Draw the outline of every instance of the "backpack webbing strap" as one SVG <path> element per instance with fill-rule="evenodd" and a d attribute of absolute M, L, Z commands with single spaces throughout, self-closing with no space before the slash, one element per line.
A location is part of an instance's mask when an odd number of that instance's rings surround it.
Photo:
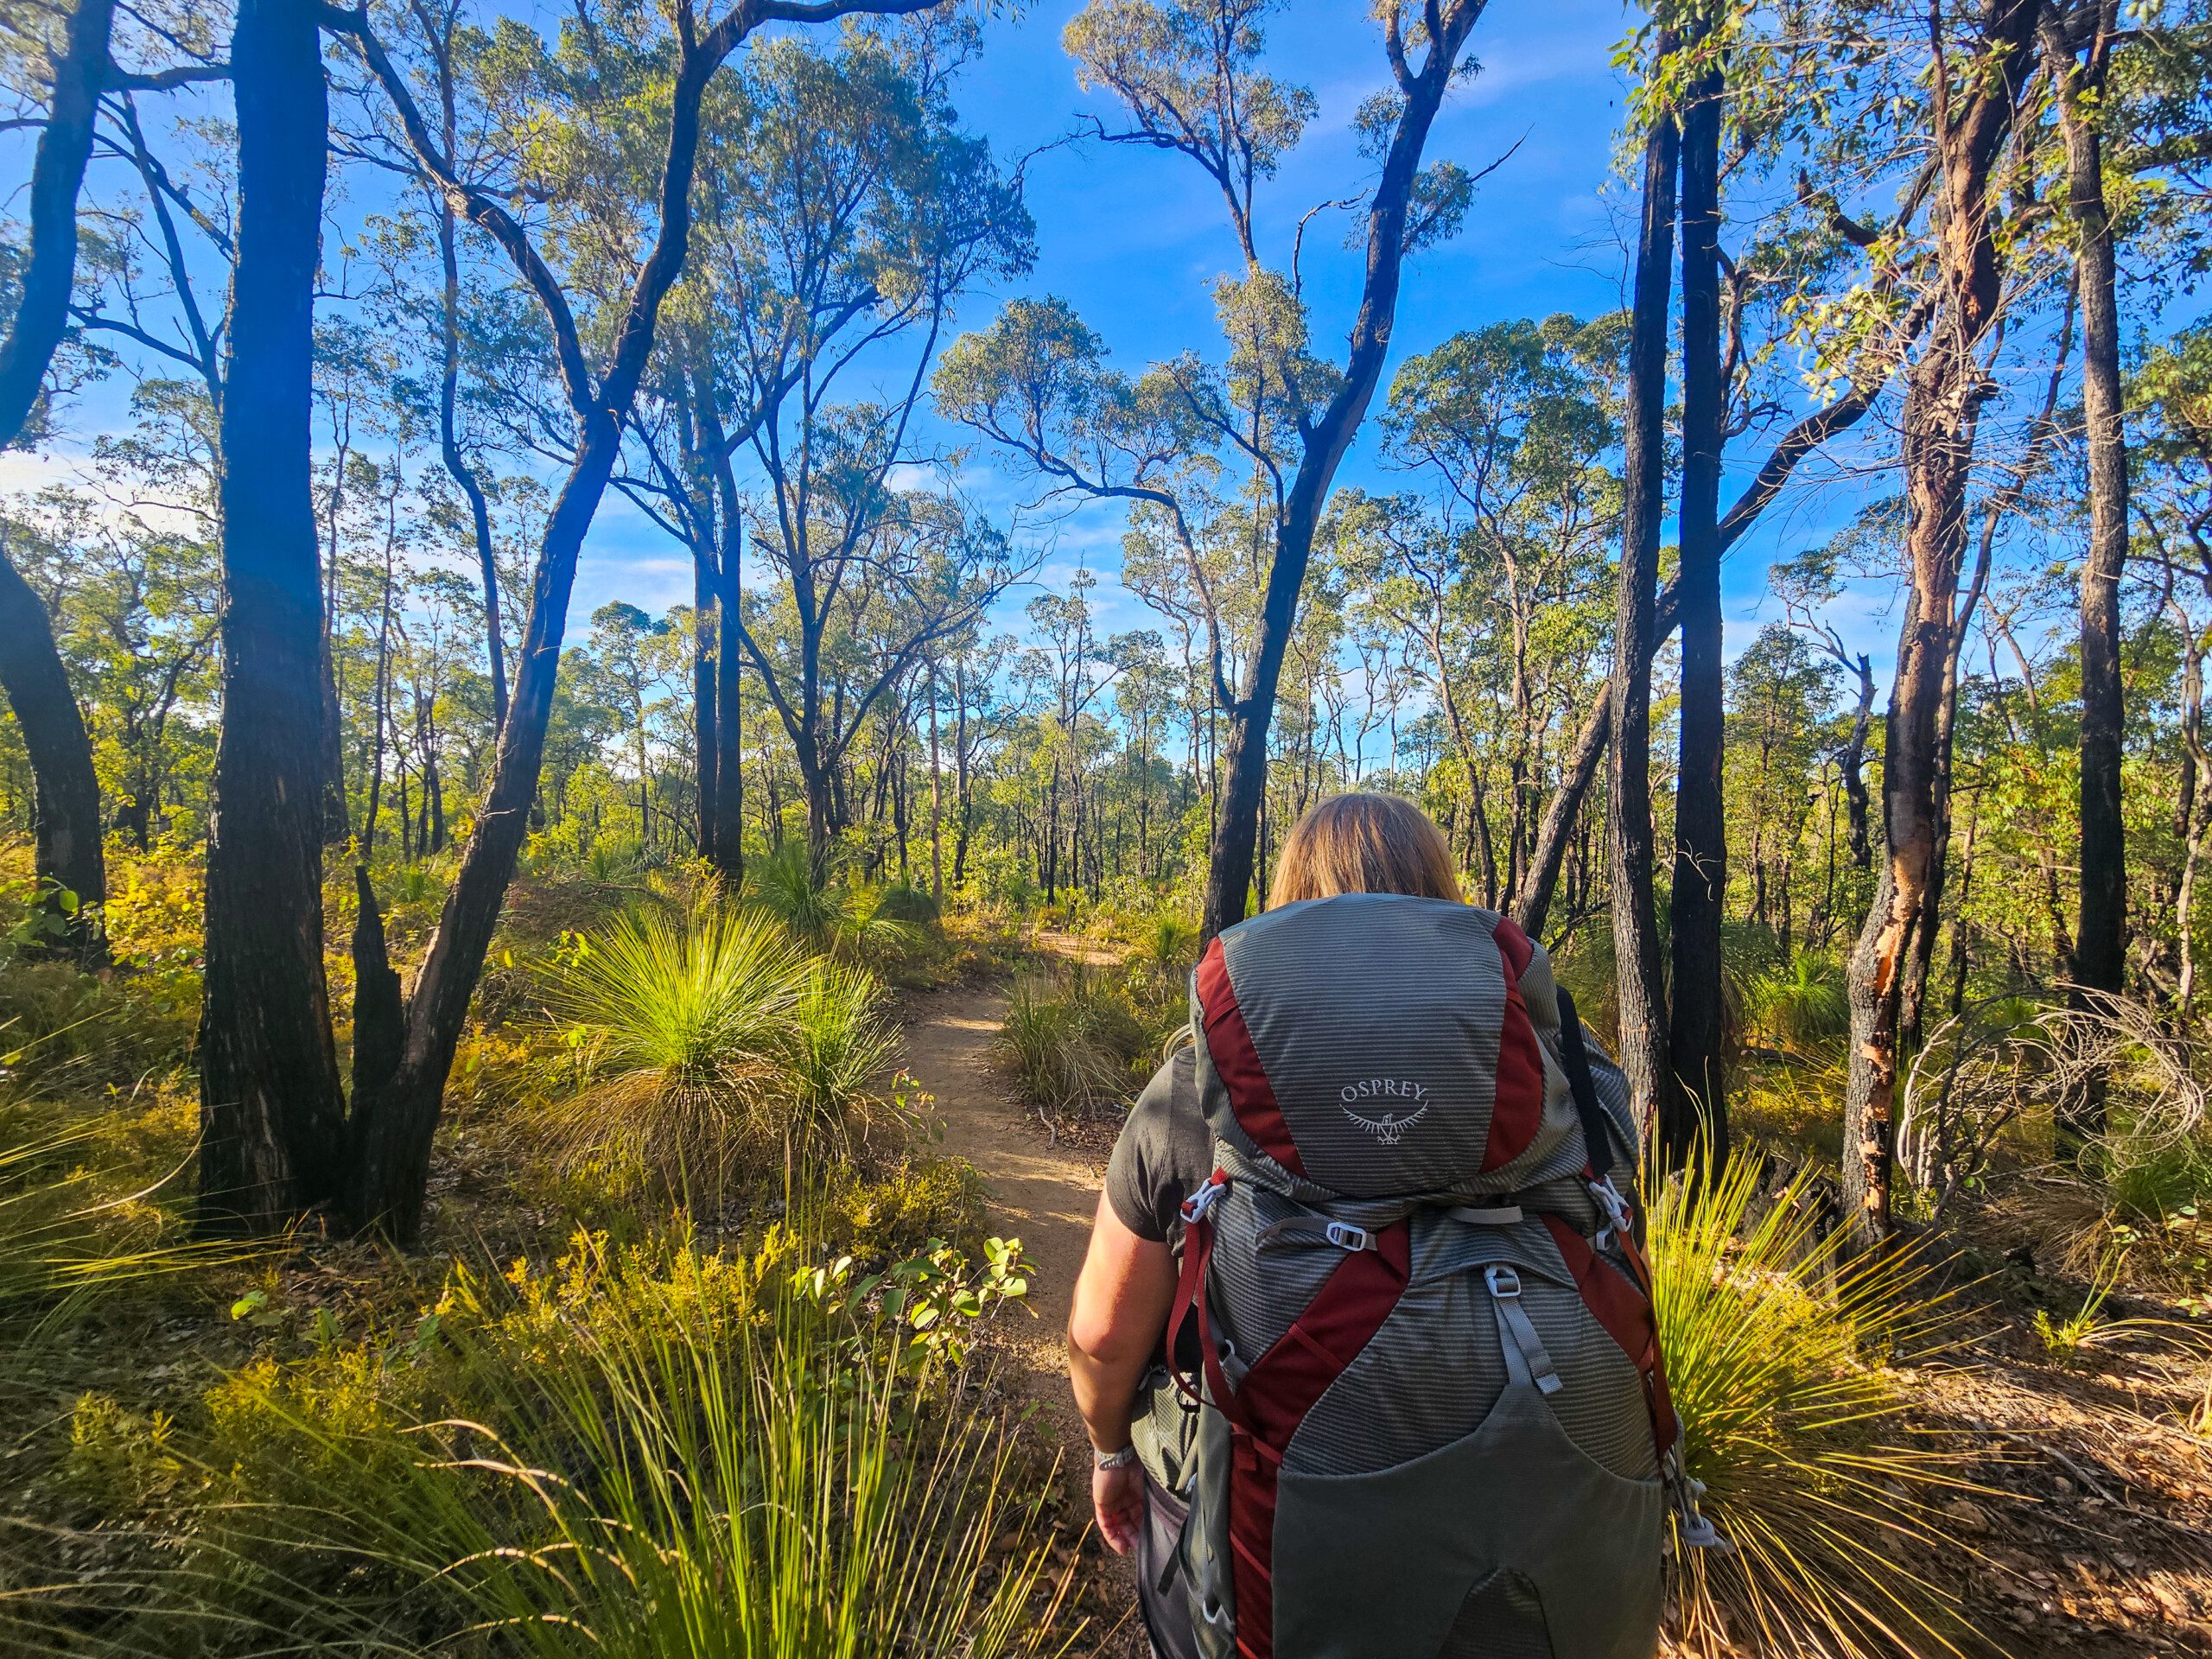
<path fill-rule="evenodd" d="M 1591 1313 L 1633 1363 L 1641 1377 L 1658 1453 L 1663 1458 L 1680 1436 L 1680 1422 L 1671 1402 L 1649 1281 L 1623 1271 L 1603 1255 L 1564 1217 L 1548 1212 L 1541 1217 Z M 1631 1255 L 1640 1268 L 1642 1258 Z"/>
<path fill-rule="evenodd" d="M 1590 1179 L 1594 1182 L 1607 1179 L 1614 1161 L 1610 1122 L 1598 1098 L 1582 1027 L 1573 997 L 1563 986 L 1555 988 L 1560 1019 L 1561 1055 L 1585 1140 Z"/>

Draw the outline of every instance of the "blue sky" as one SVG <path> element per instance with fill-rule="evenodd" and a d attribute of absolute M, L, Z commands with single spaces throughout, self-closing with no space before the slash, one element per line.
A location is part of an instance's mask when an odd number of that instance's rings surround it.
<path fill-rule="evenodd" d="M 1428 154 L 1478 170 L 1513 151 L 1482 183 L 1462 234 L 1409 266 L 1395 327 L 1393 365 L 1465 327 L 1564 310 L 1587 316 L 1625 303 L 1624 238 L 1637 204 L 1611 170 L 1626 87 L 1610 59 L 1636 16 L 1612 0 L 1554 0 L 1543 6 L 1496 5 L 1476 29 L 1480 73 L 1458 88 L 1433 131 Z M 1160 151 L 1068 138 L 1086 114 L 1115 124 L 1112 100 L 1081 92 L 1059 37 L 1081 0 L 1059 0 L 992 20 L 956 99 L 966 120 L 1009 160 L 1027 156 L 1028 201 L 1038 227 L 1035 269 L 1001 293 L 973 296 L 961 326 L 981 327 L 1011 292 L 1066 298 L 1129 371 L 1192 346 L 1211 355 L 1218 347 L 1209 288 L 1238 257 L 1217 190 L 1191 162 Z M 1308 3 L 1286 7 L 1270 23 L 1269 71 L 1313 91 L 1319 112 L 1258 203 L 1257 233 L 1266 257 L 1287 263 L 1291 234 L 1307 208 L 1364 191 L 1372 170 L 1356 153 L 1349 123 L 1360 101 L 1388 82 L 1379 31 L 1361 4 Z M 690 599 L 689 559 L 633 507 L 610 493 L 587 546 L 570 620 L 574 638 L 594 607 L 614 597 L 658 610 Z M 1847 492 L 1793 491 L 1732 555 L 1723 579 L 1732 653 L 1747 642 L 1764 610 L 1768 563 L 1823 536 L 1847 506 Z M 1106 632 L 1157 621 L 1117 584 L 1121 512 L 1095 505 L 1029 531 L 1047 546 L 1039 583 L 1058 584 L 1081 562 L 1102 578 L 1096 598 Z M 1360 253 L 1344 245 L 1356 213 L 1325 213 L 1308 233 L 1304 260 L 1317 350 L 1339 355 L 1358 291 Z M 71 432 L 50 458 L 0 457 L 0 489 L 24 488 L 68 470 L 102 425 L 120 423 L 126 389 L 118 378 L 78 398 L 67 418 Z M 1013 514 L 1024 490 L 979 448 L 961 481 L 993 508 Z M 1846 634 L 1881 653 L 1888 595 L 1872 592 L 1841 601 Z M 1339 475 L 1339 483 L 1380 485 L 1372 421 Z M 28 176 L 28 144 L 16 134 L 0 143 L 10 177 Z M 356 209 L 380 184 L 355 172 L 342 185 Z M 999 620 L 1014 628 L 1033 588 L 1008 594 Z M 557 10 L 517 5 L 551 28 Z"/>
<path fill-rule="evenodd" d="M 1624 236 L 1637 203 L 1611 172 L 1625 87 L 1610 60 L 1632 16 L 1611 0 L 1554 0 L 1543 7 L 1494 6 L 1474 36 L 1482 73 L 1457 90 L 1433 135 L 1429 155 L 1478 169 L 1514 151 L 1482 184 L 1461 236 L 1419 257 L 1408 272 L 1395 330 L 1392 365 L 1469 327 L 1566 309 L 1587 316 L 1625 303 Z M 1059 36 L 1080 0 L 1064 0 L 993 22 L 957 99 L 964 118 L 1009 158 L 1037 151 L 1027 171 L 1039 251 L 1034 270 L 1006 291 L 1066 298 L 1129 371 L 1185 348 L 1217 349 L 1209 285 L 1237 261 L 1219 194 L 1191 162 L 1166 153 L 1087 140 L 1058 145 L 1087 113 L 1114 124 L 1112 100 L 1080 91 Z M 1320 107 L 1305 140 L 1264 191 L 1257 213 L 1263 253 L 1286 260 L 1292 231 L 1308 207 L 1362 191 L 1371 171 L 1355 152 L 1350 117 L 1389 78 L 1378 29 L 1362 7 L 1343 3 L 1287 7 L 1269 27 L 1270 71 L 1312 88 Z M 689 566 L 644 520 L 610 500 L 579 579 L 577 617 L 610 596 L 656 606 L 689 600 Z M 1084 561 L 1103 578 L 1096 599 L 1109 630 L 1156 621 L 1117 585 L 1121 512 L 1101 505 L 1038 529 L 1051 540 L 1040 581 L 1053 584 Z M 1725 580 L 1732 653 L 1749 639 L 1765 596 L 1767 563 L 1801 544 L 1835 511 L 1830 501 L 1779 512 L 1732 556 Z M 1315 221 L 1304 252 L 1317 348 L 1339 353 L 1357 296 L 1360 254 L 1342 245 L 1354 216 L 1338 212 Z M 985 499 L 1010 508 L 1021 494 L 1017 480 L 995 488 L 988 452 L 979 452 L 963 479 Z M 1379 482 L 1371 421 L 1339 482 Z M 969 327 L 986 322 L 1003 295 L 976 296 L 962 321 Z M 1017 591 L 1001 607 L 1009 626 L 1030 594 Z"/>

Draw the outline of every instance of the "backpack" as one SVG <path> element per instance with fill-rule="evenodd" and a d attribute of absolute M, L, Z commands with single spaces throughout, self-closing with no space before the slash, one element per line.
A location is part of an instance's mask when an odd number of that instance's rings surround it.
<path fill-rule="evenodd" d="M 1173 1561 L 1205 1659 L 1647 1659 L 1657 1645 L 1665 1508 L 1678 1503 L 1686 1543 L 1710 1536 L 1680 1470 L 1647 1274 L 1612 1170 L 1632 1170 L 1637 1140 L 1622 1073 L 1589 1047 L 1545 955 L 1510 918 L 1450 901 L 1359 893 L 1285 906 L 1227 931 L 1211 944 L 1192 979 L 1197 1071 L 1217 1167 L 1182 1207 L 1186 1232 L 1165 1352 L 1199 1357 L 1174 1382 L 1193 1419 L 1178 1479 L 1190 1513 Z"/>

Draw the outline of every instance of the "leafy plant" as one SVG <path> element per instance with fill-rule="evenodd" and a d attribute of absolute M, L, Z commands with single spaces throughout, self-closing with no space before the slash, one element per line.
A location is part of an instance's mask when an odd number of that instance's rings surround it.
<path fill-rule="evenodd" d="M 793 1020 L 785 1067 L 789 1096 L 799 1126 L 808 1128 L 835 1124 L 861 1096 L 896 1051 L 898 1036 L 886 1013 L 887 996 L 881 982 L 866 969 L 820 957 L 809 964 L 793 1008 Z"/>
<path fill-rule="evenodd" d="M 1964 1486 L 1952 1459 L 1911 1442 L 1900 1419 L 1902 1396 L 1883 1368 L 1889 1356 L 1927 1352 L 1940 1344 L 1946 1310 L 1925 1267 L 1897 1255 L 1846 1260 L 1821 1239 L 1801 1179 L 1770 1204 L 1760 1203 L 1761 1160 L 1739 1155 L 1702 1195 L 1676 1182 L 1650 1201 L 1649 1240 L 1659 1328 L 1688 1476 L 1706 1485 L 1704 1509 L 1734 1548 L 1677 1550 L 1675 1576 L 1685 1649 L 1715 1655 L 1741 1644 L 1783 1654 L 1866 1656 L 1933 1645 L 1950 1651 L 1966 1628 L 1944 1594 L 1884 1547 L 1897 1539 L 1936 1544 L 1935 1503 Z"/>
<path fill-rule="evenodd" d="M 983 1658 L 1065 1649 L 1051 1632 L 1068 1570 L 1054 1574 L 1045 1488 L 1015 1479 L 1014 1436 L 964 1393 L 938 1386 L 967 1359 L 965 1330 L 1025 1290 L 1018 1244 L 998 1243 L 980 1274 L 946 1246 L 877 1275 L 856 1275 L 849 1261 L 803 1268 L 796 1240 L 779 1232 L 750 1261 L 702 1254 L 681 1240 L 619 1252 L 581 1236 L 553 1275 L 457 1276 L 426 1343 L 346 1349 L 311 1361 L 297 1387 L 269 1369 L 231 1386 L 217 1413 L 219 1441 L 274 1486 L 219 1505 L 209 1518 L 232 1533 L 211 1563 L 285 1540 L 289 1596 L 323 1562 L 320 1583 L 373 1567 L 379 1598 L 314 1591 L 309 1632 L 358 1641 L 408 1630 L 429 1643 L 496 1631 L 501 1652 L 647 1658 L 959 1653 Z"/>
<path fill-rule="evenodd" d="M 771 1129 L 771 1105 L 790 1057 L 804 1050 L 801 1015 L 823 1001 L 815 972 L 776 922 L 760 913 L 703 906 L 682 918 L 653 910 L 622 918 L 599 935 L 577 937 L 549 991 L 549 1004 L 567 1023 L 585 1086 L 546 1110 L 557 1149 L 569 1162 L 601 1159 L 638 1167 L 674 1187 L 721 1177 L 743 1141 Z"/>
<path fill-rule="evenodd" d="M 2073 1314 L 2054 1321 L 2048 1308 L 2035 1311 L 2031 1325 L 2047 1352 L 2056 1361 L 2066 1364 L 2076 1363 L 2097 1335 L 2107 1328 L 2101 1312 L 2118 1281 L 2118 1260 L 2116 1256 L 2107 1269 L 2101 1268 L 2079 1309 Z"/>
<path fill-rule="evenodd" d="M 1131 1065 L 1147 1047 L 1144 1029 L 1126 1002 L 1096 976 L 1078 966 L 1047 976 L 1027 976 L 1016 980 L 995 1047 L 1011 1066 L 1018 1089 L 1029 1102 L 1049 1109 L 1090 1109 L 1125 1101 L 1132 1091 Z"/>
<path fill-rule="evenodd" d="M 1824 1052 L 1839 1041 L 1849 1029 L 1849 1007 L 1844 972 L 1833 957 L 1819 953 L 1800 950 L 1785 963 L 1766 969 L 1750 979 L 1746 998 L 1750 1025 L 1774 1046 L 1804 1054 Z"/>

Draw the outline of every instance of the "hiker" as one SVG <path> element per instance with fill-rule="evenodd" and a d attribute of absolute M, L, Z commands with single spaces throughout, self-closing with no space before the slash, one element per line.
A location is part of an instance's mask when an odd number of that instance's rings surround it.
<path fill-rule="evenodd" d="M 1313 808 L 1285 841 L 1268 909 L 1212 941 L 1192 976 L 1191 1029 L 1141 1093 L 1113 1150 L 1067 1332 L 1072 1387 L 1095 1449 L 1094 1510 L 1107 1544 L 1137 1560 L 1140 1608 L 1158 1659 L 1402 1659 L 1478 1654 L 1532 1659 L 1647 1659 L 1657 1645 L 1662 1520 L 1671 1495 L 1687 1534 L 1705 1529 L 1678 1466 L 1647 1281 L 1622 1191 L 1633 1191 L 1634 1135 L 1623 1076 L 1585 1039 L 1545 954 L 1510 919 L 1466 905 L 1442 832 L 1401 798 L 1355 792 Z"/>

